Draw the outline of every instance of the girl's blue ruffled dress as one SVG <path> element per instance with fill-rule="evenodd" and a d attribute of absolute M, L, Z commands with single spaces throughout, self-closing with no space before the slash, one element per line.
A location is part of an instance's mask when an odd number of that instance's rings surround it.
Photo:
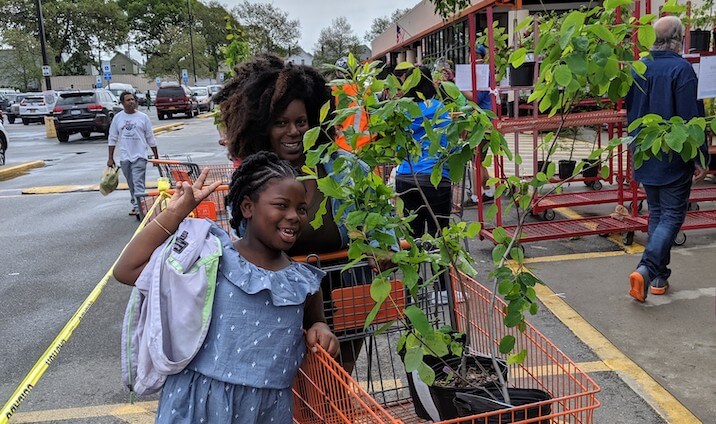
<path fill-rule="evenodd" d="M 220 262 L 211 324 L 204 344 L 196 356 L 183 372 L 168 377 L 162 392 L 156 417 L 156 423 L 292 423 L 293 398 L 291 387 L 305 354 L 305 344 L 303 332 L 304 304 L 308 296 L 320 290 L 320 281 L 326 273 L 308 264 L 294 263 L 278 271 L 271 271 L 260 268 L 245 260 L 233 246 L 228 234 L 215 225 L 211 232 L 222 240 L 224 254 Z"/>

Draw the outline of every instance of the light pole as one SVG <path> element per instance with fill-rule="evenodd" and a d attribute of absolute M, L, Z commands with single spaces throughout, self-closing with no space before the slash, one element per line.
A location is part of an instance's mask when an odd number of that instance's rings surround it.
<path fill-rule="evenodd" d="M 47 59 L 46 43 L 43 14 L 42 13 L 42 9 L 41 0 L 35 0 L 36 12 L 38 22 L 38 26 L 40 38 L 42 59 L 43 61 L 43 66 L 49 66 L 48 57 Z M 49 76 L 45 76 L 45 82 L 47 90 L 51 90 L 51 79 Z"/>
<path fill-rule="evenodd" d="M 194 85 L 197 86 L 197 74 L 196 69 L 195 58 L 193 38 L 193 17 L 191 13 L 191 9 L 190 4 L 191 0 L 187 0 L 188 17 L 189 23 L 189 32 L 190 40 L 191 54 L 193 71 L 194 81 Z"/>

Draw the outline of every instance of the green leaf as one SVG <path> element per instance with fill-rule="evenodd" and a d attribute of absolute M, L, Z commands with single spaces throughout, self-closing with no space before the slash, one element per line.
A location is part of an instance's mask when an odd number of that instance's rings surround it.
<path fill-rule="evenodd" d="M 418 376 L 425 384 L 429 386 L 433 385 L 435 378 L 435 373 L 433 369 L 425 364 L 426 363 L 421 363 L 418 368 Z"/>
<path fill-rule="evenodd" d="M 564 65 L 558 65 L 554 71 L 554 77 L 556 82 L 563 86 L 567 86 L 572 80 L 572 72 L 569 67 L 570 66 Z"/>
<path fill-rule="evenodd" d="M 416 269 L 414 265 L 408 264 L 400 264 L 399 268 L 403 274 L 402 279 L 403 284 L 410 289 L 413 289 L 419 281 L 419 277 Z"/>
<path fill-rule="evenodd" d="M 650 25 L 645 25 L 638 28 L 638 39 L 640 44 L 645 47 L 648 48 L 652 46 L 656 40 L 656 34 L 654 28 Z"/>
<path fill-rule="evenodd" d="M 595 24 L 588 27 L 589 31 L 593 33 L 594 35 L 611 44 L 614 44 L 616 40 L 613 34 L 609 30 L 606 26 L 599 24 Z"/>
<path fill-rule="evenodd" d="M 493 236 L 496 242 L 500 244 L 507 242 L 509 238 L 505 230 L 501 227 L 498 227 L 493 230 Z"/>
<path fill-rule="evenodd" d="M 507 360 L 507 365 L 522 364 L 526 358 L 527 354 L 527 350 L 526 349 L 522 349 L 521 351 L 515 354 L 509 356 Z"/>
<path fill-rule="evenodd" d="M 391 285 L 387 278 L 383 277 L 376 277 L 371 284 L 370 289 L 371 298 L 378 303 L 382 303 L 389 295 L 391 290 Z"/>
<path fill-rule="evenodd" d="M 611 171 L 609 167 L 605 165 L 604 167 L 603 165 L 600 171 L 600 174 L 603 179 L 608 179 Z"/>
<path fill-rule="evenodd" d="M 516 341 L 514 336 L 510 335 L 505 335 L 500 341 L 499 345 L 499 349 L 500 353 L 505 354 L 506 354 L 510 353 L 513 349 L 515 345 Z"/>
<path fill-rule="evenodd" d="M 493 249 L 492 254 L 493 262 L 498 265 L 504 256 L 507 250 L 506 246 L 502 244 L 497 244 Z"/>
<path fill-rule="evenodd" d="M 477 222 L 473 222 L 468 225 L 466 234 L 468 238 L 472 238 L 476 237 L 479 233 L 481 229 L 481 223 Z"/>
<path fill-rule="evenodd" d="M 632 0 L 605 0 L 604 4 L 604 8 L 608 10 L 612 10 L 615 9 L 620 6 L 630 5 L 632 2 Z"/>
<path fill-rule="evenodd" d="M 589 38 L 585 36 L 580 36 L 578 37 L 574 37 L 572 40 L 572 44 L 577 52 L 587 52 L 589 48 Z"/>
<path fill-rule="evenodd" d="M 513 282 L 509 280 L 504 280 L 499 283 L 498 288 L 498 293 L 504 296 L 511 292 L 514 286 Z"/>
<path fill-rule="evenodd" d="M 305 132 L 303 137 L 304 151 L 310 150 L 315 144 L 317 140 L 320 133 L 320 126 L 312 128 Z"/>
<path fill-rule="evenodd" d="M 364 330 L 368 329 L 372 322 L 375 318 L 380 310 L 382 302 L 378 303 L 376 303 L 373 307 L 371 311 L 366 318 L 366 320 L 364 324 Z"/>
<path fill-rule="evenodd" d="M 420 334 L 430 334 L 431 328 L 427 318 L 424 312 L 420 309 L 413 305 L 407 307 L 404 311 L 405 315 L 407 316 L 414 327 Z"/>
<path fill-rule="evenodd" d="M 423 350 L 419 347 L 412 347 L 407 350 L 405 355 L 404 362 L 406 372 L 410 373 L 417 370 L 419 366 L 423 361 Z"/>
<path fill-rule="evenodd" d="M 575 53 L 573 53 L 565 59 L 566 64 L 573 75 L 583 75 L 587 73 L 588 66 L 586 61 L 583 55 Z"/>
<path fill-rule="evenodd" d="M 634 61 L 633 63 L 632 61 L 632 66 L 635 72 L 639 74 L 639 75 L 643 75 L 646 71 L 646 65 L 644 62 L 640 61 Z"/>
<path fill-rule="evenodd" d="M 461 93 L 459 89 L 455 83 L 447 81 L 441 83 L 441 85 L 449 96 L 453 99 L 457 99 L 460 97 Z"/>
<path fill-rule="evenodd" d="M 376 330 L 374 334 L 376 335 L 380 335 L 386 332 L 397 320 L 392 320 L 384 324 Z"/>
<path fill-rule="evenodd" d="M 526 59 L 527 49 L 523 47 L 516 50 L 510 55 L 509 60 L 510 64 L 514 67 L 517 68 L 521 66 L 525 61 Z"/>
<path fill-rule="evenodd" d="M 320 110 L 319 118 L 319 122 L 323 123 L 325 120 L 327 116 L 330 109 L 331 102 L 330 100 L 323 104 L 323 105 Z"/>
<path fill-rule="evenodd" d="M 412 69 L 416 66 L 413 63 L 409 62 L 400 62 L 395 68 L 396 71 L 400 71 L 405 70 Z"/>

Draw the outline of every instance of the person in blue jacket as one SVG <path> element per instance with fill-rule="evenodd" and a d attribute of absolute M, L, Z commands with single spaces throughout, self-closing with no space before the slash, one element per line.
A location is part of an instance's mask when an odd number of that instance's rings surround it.
<path fill-rule="evenodd" d="M 450 119 L 443 103 L 437 99 L 437 90 L 432 80 L 430 68 L 420 65 L 421 78 L 419 83 L 403 95 L 409 97 L 417 103 L 422 113 L 418 116 L 411 116 L 412 120 L 409 130 L 414 140 L 421 144 L 422 152 L 419 157 L 409 156 L 396 168 L 396 191 L 404 203 L 405 208 L 418 216 L 410 223 L 413 235 L 418 238 L 425 234 L 437 235 L 439 228 L 444 228 L 449 225 L 452 203 L 452 185 L 447 164 L 437 155 L 430 155 L 429 150 L 431 143 L 424 127 L 424 120 L 433 121 L 433 129 L 442 128 L 448 125 Z M 440 290 L 438 303 L 445 303 L 447 298 L 447 278 L 443 272 L 440 279 Z M 430 176 L 435 167 L 441 167 L 442 179 L 436 188 L 430 181 Z M 396 75 L 403 80 L 413 69 L 406 71 L 396 71 Z M 443 147 L 447 146 L 447 138 L 442 134 L 440 143 Z M 427 209 L 431 209 L 437 217 L 437 223 Z"/>
<path fill-rule="evenodd" d="M 663 295 L 669 287 L 669 279 L 671 272 L 669 268 L 671 246 L 685 219 L 692 181 L 697 182 L 705 178 L 706 170 L 693 160 L 683 161 L 679 154 L 665 156 L 660 151 L 660 156 L 648 159 L 634 173 L 635 180 L 642 184 L 646 192 L 649 210 L 648 243 L 636 270 L 630 275 L 630 295 L 639 302 L 645 302 L 650 286 L 652 295 Z M 697 77 L 690 63 L 683 59 L 680 55 L 684 38 L 684 26 L 676 16 L 666 16 L 655 21 L 656 40 L 651 50 L 651 57 L 643 59 L 647 68 L 643 78 L 637 76 L 626 98 L 627 115 L 629 123 L 647 114 L 657 114 L 666 120 L 677 115 L 687 121 L 695 117 L 704 116 L 703 103 L 697 99 Z"/>

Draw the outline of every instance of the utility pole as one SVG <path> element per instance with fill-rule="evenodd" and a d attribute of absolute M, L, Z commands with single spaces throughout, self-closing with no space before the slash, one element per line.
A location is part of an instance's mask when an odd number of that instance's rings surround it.
<path fill-rule="evenodd" d="M 41 51 L 43 63 L 43 66 L 49 66 L 49 62 L 47 57 L 45 32 L 44 25 L 44 21 L 43 17 L 42 10 L 41 0 L 35 0 L 36 12 L 38 23 L 40 40 L 41 44 Z M 47 90 L 51 90 L 51 80 L 50 76 L 45 76 L 45 82 Z"/>
<path fill-rule="evenodd" d="M 190 4 L 191 0 L 187 0 L 188 15 L 189 25 L 189 31 L 191 51 L 192 63 L 194 79 L 194 85 L 197 86 L 197 76 L 195 58 L 193 38 L 193 17 L 191 13 L 191 9 Z"/>

